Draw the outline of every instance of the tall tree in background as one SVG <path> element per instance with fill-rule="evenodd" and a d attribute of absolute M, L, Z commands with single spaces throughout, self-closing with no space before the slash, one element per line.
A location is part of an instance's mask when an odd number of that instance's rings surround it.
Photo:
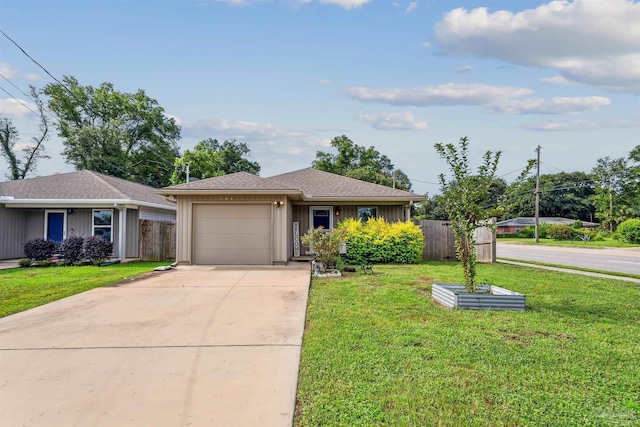
<path fill-rule="evenodd" d="M 333 138 L 330 146 L 338 150 L 336 154 L 318 151 L 315 159 L 312 163 L 313 168 L 365 181 L 409 191 L 411 190 L 411 183 L 406 174 L 399 169 L 395 169 L 389 158 L 376 150 L 371 146 L 367 148 L 357 145 L 345 135 Z"/>
<path fill-rule="evenodd" d="M 8 118 L 0 117 L 0 155 L 5 158 L 9 165 L 9 173 L 6 177 L 12 180 L 24 179 L 31 173 L 35 172 L 38 160 L 49 157 L 45 152 L 44 142 L 49 138 L 49 127 L 50 123 L 43 104 L 34 86 L 30 86 L 30 95 L 35 104 L 38 111 L 39 121 L 39 129 L 40 133 L 32 138 L 31 143 L 27 145 L 22 149 L 23 155 L 19 156 L 14 149 L 19 137 L 17 129 L 13 126 L 13 122 Z"/>
<path fill-rule="evenodd" d="M 589 198 L 594 194 L 592 176 L 584 172 L 561 172 L 554 174 L 543 174 L 540 179 L 540 189 L 541 193 L 540 204 L 540 217 L 563 217 L 593 222 L 595 209 Z M 531 177 L 523 183 L 518 194 L 514 194 L 514 199 L 510 201 L 513 205 L 505 214 L 505 219 L 516 217 L 533 217 L 535 213 L 535 192 L 536 181 L 535 177 Z"/>
<path fill-rule="evenodd" d="M 595 183 L 595 194 L 590 198 L 596 209 L 596 217 L 602 220 L 602 225 L 613 231 L 617 225 L 627 219 L 640 215 L 640 207 L 638 203 L 640 199 L 640 166 L 637 161 L 640 154 L 640 146 L 636 146 L 630 153 L 627 159 L 623 157 L 614 159 L 607 157 L 598 159 L 596 165 L 592 171 Z"/>
<path fill-rule="evenodd" d="M 172 183 L 177 184 L 186 183 L 186 165 L 188 162 L 190 177 L 202 179 L 238 172 L 247 172 L 257 175 L 260 171 L 260 165 L 256 162 L 251 161 L 245 157 L 250 154 L 250 150 L 245 143 L 238 142 L 234 140 L 226 140 L 221 144 L 215 139 L 210 138 L 201 141 L 196 145 L 193 151 L 185 150 L 184 155 L 175 160 L 174 169 L 171 179 Z"/>
<path fill-rule="evenodd" d="M 81 86 L 73 76 L 65 76 L 62 83 L 48 84 L 43 92 L 50 97 L 49 108 L 59 116 L 58 133 L 64 140 L 65 149 L 63 153 L 67 162 L 72 164 L 78 169 L 87 169 L 157 187 L 168 185 L 174 168 L 174 162 L 179 153 L 177 141 L 180 137 L 180 129 L 175 120 L 166 116 L 164 110 L 157 101 L 147 96 L 143 90 L 139 90 L 135 93 L 122 93 L 114 89 L 111 83 L 106 82 L 95 88 L 91 86 Z"/>

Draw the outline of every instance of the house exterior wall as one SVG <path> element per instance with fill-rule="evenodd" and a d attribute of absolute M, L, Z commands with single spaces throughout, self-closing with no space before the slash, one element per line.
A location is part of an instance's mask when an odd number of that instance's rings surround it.
<path fill-rule="evenodd" d="M 74 208 L 73 213 L 67 214 L 67 237 L 76 236 L 84 237 L 92 235 L 92 209 Z"/>
<path fill-rule="evenodd" d="M 294 202 L 292 208 L 292 214 L 289 228 L 292 228 L 292 222 L 299 222 L 300 232 L 300 237 L 310 229 L 310 207 L 315 206 L 333 206 L 334 217 L 333 218 L 334 227 L 341 221 L 347 218 L 357 218 L 358 207 L 376 207 L 378 218 L 382 217 L 389 222 L 405 221 L 405 205 L 381 204 L 379 202 L 369 203 L 363 202 L 355 204 L 334 204 L 326 202 L 310 203 L 298 203 Z M 293 257 L 293 237 L 291 233 L 287 238 L 289 242 L 288 247 L 288 257 Z M 305 255 L 309 249 L 301 244 L 301 255 Z M 339 209 L 340 215 L 335 217 L 335 214 Z"/>
<path fill-rule="evenodd" d="M 287 197 L 276 195 L 231 195 L 215 196 L 200 195 L 190 196 L 177 196 L 176 237 L 176 260 L 181 264 L 192 264 L 193 230 L 193 205 L 200 203 L 249 204 L 263 203 L 271 205 L 272 219 L 272 263 L 284 263 L 288 260 L 287 253 L 288 248 L 286 243 L 287 229 L 290 223 L 287 213 Z M 279 208 L 274 204 L 277 200 L 285 203 Z"/>
<path fill-rule="evenodd" d="M 2 204 L 0 204 L 0 259 L 5 259 L 20 258 L 24 256 L 23 250 L 24 244 L 27 240 L 26 237 L 27 209 L 8 209 Z"/>
<path fill-rule="evenodd" d="M 140 206 L 139 211 L 139 219 L 147 220 L 176 221 L 176 211 L 165 209 L 153 208 Z"/>

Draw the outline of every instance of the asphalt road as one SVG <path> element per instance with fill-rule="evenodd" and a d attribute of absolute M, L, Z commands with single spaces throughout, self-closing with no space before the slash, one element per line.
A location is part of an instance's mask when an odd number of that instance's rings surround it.
<path fill-rule="evenodd" d="M 588 249 L 510 244 L 497 242 L 497 257 L 514 259 L 526 261 L 534 261 L 560 265 L 579 267 L 614 272 L 640 274 L 640 248 L 610 249 Z"/>

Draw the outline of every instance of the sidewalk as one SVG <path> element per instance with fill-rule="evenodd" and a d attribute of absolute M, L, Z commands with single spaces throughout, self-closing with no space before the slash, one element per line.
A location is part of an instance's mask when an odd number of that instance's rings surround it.
<path fill-rule="evenodd" d="M 15 268 L 19 267 L 18 263 L 20 259 L 13 259 L 9 260 L 0 260 L 0 270 L 3 269 Z"/>
<path fill-rule="evenodd" d="M 566 268 L 555 267 L 538 265 L 525 262 L 507 261 L 508 260 L 497 259 L 496 262 L 502 263 L 535 268 L 566 273 L 582 275 L 594 277 L 604 278 L 640 283 L 640 279 L 633 278 L 600 273 L 577 270 Z"/>

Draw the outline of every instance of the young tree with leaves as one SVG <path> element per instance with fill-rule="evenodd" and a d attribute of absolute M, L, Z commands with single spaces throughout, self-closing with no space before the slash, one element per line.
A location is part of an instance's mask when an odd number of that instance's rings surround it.
<path fill-rule="evenodd" d="M 453 229 L 457 256 L 463 265 L 465 286 L 468 292 L 476 292 L 476 244 L 474 234 L 475 230 L 481 227 L 495 227 L 490 221 L 491 217 L 498 216 L 506 207 L 506 201 L 509 197 L 508 193 L 494 204 L 490 203 L 491 193 L 491 187 L 494 181 L 501 153 L 488 151 L 484 155 L 475 175 L 471 169 L 469 157 L 469 143 L 467 137 L 462 137 L 458 147 L 453 144 L 435 143 L 436 152 L 446 161 L 451 173 L 451 180 L 447 181 L 444 174 L 439 175 L 442 196 L 443 208 L 447 214 Z M 521 183 L 529 173 L 535 161 L 530 160 L 516 181 Z M 517 190 L 516 186 L 510 191 Z"/>
<path fill-rule="evenodd" d="M 44 142 L 49 138 L 49 128 L 50 122 L 48 117 L 44 108 L 43 102 L 40 98 L 34 86 L 30 86 L 30 95 L 38 111 L 39 121 L 39 129 L 40 133 L 32 138 L 31 144 L 25 146 L 22 150 L 24 156 L 19 156 L 14 149 L 19 137 L 19 133 L 9 118 L 0 117 L 0 155 L 5 158 L 9 166 L 9 173 L 6 177 L 12 180 L 24 179 L 31 173 L 35 172 L 37 165 L 39 159 L 50 158 L 45 152 Z"/>
<path fill-rule="evenodd" d="M 596 210 L 596 217 L 601 220 L 601 225 L 607 227 L 612 231 L 625 220 L 640 215 L 640 165 L 638 161 L 640 146 L 636 146 L 630 153 L 628 158 L 623 157 L 614 159 L 607 157 L 598 159 L 596 165 L 592 171 L 593 178 L 596 184 L 595 193 L 591 198 Z"/>
<path fill-rule="evenodd" d="M 247 172 L 257 175 L 260 170 L 260 166 L 257 162 L 251 161 L 246 157 L 250 154 L 250 150 L 246 144 L 232 140 L 226 140 L 221 144 L 215 139 L 210 138 L 201 141 L 195 146 L 194 150 L 185 150 L 183 156 L 175 160 L 174 169 L 171 179 L 173 184 L 186 183 L 186 166 L 188 163 L 190 176 L 195 178 L 202 179 L 238 172 Z"/>
<path fill-rule="evenodd" d="M 72 164 L 78 169 L 87 169 L 156 187 L 169 185 L 175 159 L 179 153 L 177 142 L 180 137 L 180 128 L 173 118 L 168 117 L 155 99 L 149 98 L 143 90 L 139 90 L 135 93 L 123 93 L 115 90 L 113 84 L 105 82 L 98 87 L 82 86 L 73 76 L 64 76 L 62 83 L 48 84 L 43 92 L 50 97 L 49 108 L 59 116 L 58 133 L 64 140 L 64 155 L 67 162 Z"/>
<path fill-rule="evenodd" d="M 331 147 L 337 149 L 337 154 L 318 151 L 312 164 L 313 168 L 365 181 L 409 191 L 411 190 L 411 182 L 405 173 L 399 169 L 395 169 L 389 158 L 376 150 L 371 146 L 367 148 L 357 145 L 345 135 L 332 138 Z"/>

